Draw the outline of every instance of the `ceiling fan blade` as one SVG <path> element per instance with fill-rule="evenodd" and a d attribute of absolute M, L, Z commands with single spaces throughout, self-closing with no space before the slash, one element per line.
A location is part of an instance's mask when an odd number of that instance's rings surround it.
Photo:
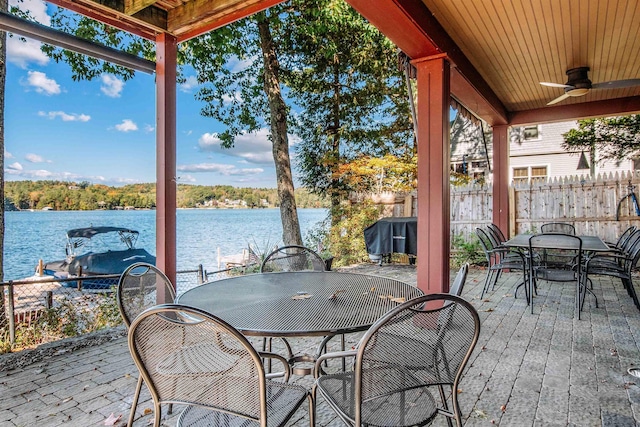
<path fill-rule="evenodd" d="M 640 86 L 640 79 L 630 79 L 626 80 L 621 80 L 596 83 L 592 85 L 592 89 L 611 89 L 624 88 L 636 86 Z"/>
<path fill-rule="evenodd" d="M 566 88 L 573 87 L 573 86 L 565 84 L 556 83 L 548 82 L 540 82 L 541 85 L 551 87 Z"/>
<path fill-rule="evenodd" d="M 570 97 L 571 96 L 566 93 L 547 103 L 547 105 L 552 105 L 564 100 Z"/>

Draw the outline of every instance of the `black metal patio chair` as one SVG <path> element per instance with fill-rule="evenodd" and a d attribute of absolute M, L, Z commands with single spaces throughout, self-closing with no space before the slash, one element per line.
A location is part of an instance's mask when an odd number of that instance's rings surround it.
<path fill-rule="evenodd" d="M 557 233 L 564 234 L 575 235 L 576 233 L 574 225 L 568 223 L 558 222 L 552 222 L 550 223 L 546 223 L 541 226 L 541 233 L 545 234 L 552 233 Z"/>
<path fill-rule="evenodd" d="M 632 236 L 633 232 L 637 230 L 637 226 L 630 226 L 617 238 L 616 242 L 612 242 L 604 241 L 610 247 L 612 251 L 620 253 L 624 251 L 625 246 L 631 236 Z"/>
<path fill-rule="evenodd" d="M 439 414 L 446 416 L 450 425 L 452 419 L 461 427 L 461 414 L 458 399 L 458 386 L 465 366 L 477 342 L 480 330 L 480 319 L 474 307 L 462 298 L 448 294 L 430 294 L 410 300 L 389 311 L 368 330 L 354 350 L 323 354 L 316 362 L 314 373 L 316 380 L 312 392 L 315 399 L 319 393 L 345 424 L 355 426 L 405 426 L 424 425 L 430 422 Z M 322 362 L 333 358 L 348 358 L 353 360 L 352 371 L 324 374 L 322 370 Z"/>
<path fill-rule="evenodd" d="M 498 241 L 500 244 L 504 243 L 507 239 L 502 231 L 496 224 L 492 223 L 487 226 L 487 229 L 493 233 L 496 237 Z"/>
<path fill-rule="evenodd" d="M 640 310 L 640 302 L 633 283 L 633 271 L 640 258 L 640 230 L 635 230 L 626 240 L 619 250 L 608 253 L 598 253 L 588 258 L 586 262 L 586 275 L 600 275 L 619 278 L 624 288 L 632 299 L 637 308 Z"/>
<path fill-rule="evenodd" d="M 199 309 L 175 304 L 164 304 L 147 309 L 134 320 L 129 329 L 128 342 L 131 354 L 150 391 L 154 409 L 154 426 L 159 427 L 161 419 L 161 405 L 168 403 L 179 403 L 187 406 L 178 419 L 177 426 L 223 426 L 236 425 L 283 426 L 306 400 L 309 405 L 310 426 L 314 426 L 314 406 L 310 394 L 303 387 L 270 380 L 264 370 L 261 358 L 272 358 L 281 362 L 286 372 L 285 381 L 289 379 L 289 368 L 286 358 L 270 353 L 258 353 L 241 333 L 222 320 Z"/>
<path fill-rule="evenodd" d="M 121 316 L 127 330 L 136 317 L 145 310 L 159 303 L 172 303 L 175 299 L 175 289 L 172 283 L 162 271 L 153 265 L 145 263 L 135 263 L 128 267 L 122 274 L 118 282 L 116 299 Z M 138 376 L 136 388 L 127 425 L 132 426 L 143 380 L 142 376 Z M 168 411 L 171 413 L 171 406 Z"/>
<path fill-rule="evenodd" d="M 476 232 L 487 261 L 487 274 L 481 295 L 482 299 L 485 293 L 495 286 L 500 275 L 505 270 L 514 270 L 523 272 L 522 281 L 518 283 L 516 290 L 517 297 L 517 290 L 520 286 L 524 286 L 527 301 L 529 301 L 528 287 L 524 285 L 527 283 L 528 271 L 525 255 L 521 252 L 515 249 L 505 247 L 497 243 L 495 239 L 491 237 L 490 231 L 480 228 L 476 228 Z"/>
<path fill-rule="evenodd" d="M 531 296 L 539 280 L 551 282 L 566 282 L 575 284 L 575 308 L 579 320 L 586 293 L 590 292 L 595 298 L 596 308 L 598 305 L 597 298 L 587 286 L 587 278 L 583 261 L 582 241 L 580 237 L 568 234 L 551 233 L 533 235 L 529 238 L 530 274 L 530 292 Z M 531 298 L 530 307 L 533 314 L 533 298 Z M 532 263 L 531 259 L 536 259 Z"/>
<path fill-rule="evenodd" d="M 449 290 L 449 294 L 457 296 L 461 295 L 465 284 L 468 273 L 469 264 L 465 262 L 459 270 Z"/>

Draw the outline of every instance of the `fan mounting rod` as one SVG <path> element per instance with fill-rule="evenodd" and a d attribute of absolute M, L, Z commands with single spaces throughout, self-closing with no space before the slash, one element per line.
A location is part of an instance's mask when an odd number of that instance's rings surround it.
<path fill-rule="evenodd" d="M 568 78 L 565 89 L 565 93 L 570 96 L 582 96 L 587 94 L 592 87 L 592 82 L 589 80 L 588 75 L 589 67 L 576 67 L 578 68 L 573 68 L 566 71 Z"/>

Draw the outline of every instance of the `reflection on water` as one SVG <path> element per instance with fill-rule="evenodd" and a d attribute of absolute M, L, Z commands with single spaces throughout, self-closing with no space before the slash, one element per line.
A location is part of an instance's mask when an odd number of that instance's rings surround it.
<path fill-rule="evenodd" d="M 133 228 L 141 233 L 136 247 L 144 248 L 155 255 L 155 211 L 67 211 L 5 212 L 4 275 L 5 281 L 32 275 L 39 259 L 47 261 L 65 258 L 66 230 L 92 226 L 113 226 Z M 250 243 L 260 249 L 282 243 L 282 228 L 279 209 L 184 209 L 177 212 L 177 269 L 190 269 L 202 264 L 209 272 L 217 268 L 218 249 L 222 256 L 240 253 Z M 326 218 L 327 209 L 298 209 L 303 238 L 307 231 Z"/>

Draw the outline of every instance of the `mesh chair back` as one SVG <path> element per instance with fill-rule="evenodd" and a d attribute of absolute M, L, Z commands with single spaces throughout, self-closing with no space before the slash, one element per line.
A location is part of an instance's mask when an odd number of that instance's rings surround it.
<path fill-rule="evenodd" d="M 640 230 L 634 230 L 631 234 L 624 242 L 621 246 L 620 249 L 621 252 L 627 255 L 631 252 L 633 252 L 635 247 L 640 245 Z"/>
<path fill-rule="evenodd" d="M 572 281 L 576 279 L 577 274 L 582 270 L 574 267 L 582 265 L 582 238 L 569 234 L 551 233 L 549 234 L 540 234 L 531 236 L 529 240 L 529 247 L 531 255 L 537 259 L 539 263 L 533 265 L 537 277 L 544 280 L 557 281 Z"/>
<path fill-rule="evenodd" d="M 625 245 L 628 240 L 633 234 L 636 231 L 637 227 L 635 226 L 630 226 L 621 234 L 614 246 L 619 249 L 622 249 Z"/>
<path fill-rule="evenodd" d="M 148 308 L 160 303 L 172 303 L 175 299 L 175 288 L 165 274 L 156 267 L 150 264 L 142 263 L 136 263 L 128 267 L 121 276 L 117 288 L 117 298 L 119 310 L 122 317 L 127 328 L 138 315 Z"/>
<path fill-rule="evenodd" d="M 450 289 L 449 292 L 452 295 L 460 296 L 462 292 L 466 279 L 468 272 L 469 264 L 465 263 L 458 272 Z"/>
<path fill-rule="evenodd" d="M 153 307 L 145 311 L 134 320 L 129 331 L 129 347 L 134 360 L 150 391 L 158 414 L 160 403 L 179 403 L 200 405 L 255 420 L 265 419 L 266 414 L 265 377 L 260 358 L 246 338 L 224 321 L 197 309 L 174 304 L 166 304 Z"/>
<path fill-rule="evenodd" d="M 566 234 L 552 234 L 533 235 L 529 240 L 529 249 L 531 254 L 537 262 L 531 263 L 532 275 L 530 286 L 538 279 L 556 282 L 571 282 L 575 284 L 575 308 L 579 320 L 587 290 L 586 283 L 586 274 L 583 262 L 582 239 L 577 236 Z M 530 301 L 531 312 L 533 313 L 533 297 Z M 531 294 L 534 289 L 530 288 Z"/>
<path fill-rule="evenodd" d="M 277 249 L 266 256 L 260 268 L 260 272 L 302 271 L 325 271 L 325 267 L 324 260 L 314 251 L 303 246 L 295 245 L 288 245 Z"/>
<path fill-rule="evenodd" d="M 481 228 L 476 228 L 476 234 L 478 237 L 479 241 L 486 256 L 489 257 L 489 253 L 494 247 L 494 246 L 487 232 Z"/>
<path fill-rule="evenodd" d="M 387 313 L 367 331 L 360 342 L 355 364 L 355 383 L 356 425 L 421 425 L 436 414 L 435 403 L 428 386 L 452 385 L 453 413 L 459 416 L 456 390 L 464 368 L 477 341 L 480 330 L 480 320 L 477 312 L 473 306 L 460 297 L 446 294 L 430 294 L 410 300 Z"/>
<path fill-rule="evenodd" d="M 487 227 L 488 229 L 492 231 L 494 235 L 498 238 L 499 243 L 503 243 L 507 240 L 504 234 L 496 224 L 490 223 Z"/>
<path fill-rule="evenodd" d="M 541 233 L 547 234 L 550 233 L 556 233 L 574 235 L 576 235 L 575 228 L 572 224 L 557 222 L 550 223 L 546 223 L 541 226 Z"/>

